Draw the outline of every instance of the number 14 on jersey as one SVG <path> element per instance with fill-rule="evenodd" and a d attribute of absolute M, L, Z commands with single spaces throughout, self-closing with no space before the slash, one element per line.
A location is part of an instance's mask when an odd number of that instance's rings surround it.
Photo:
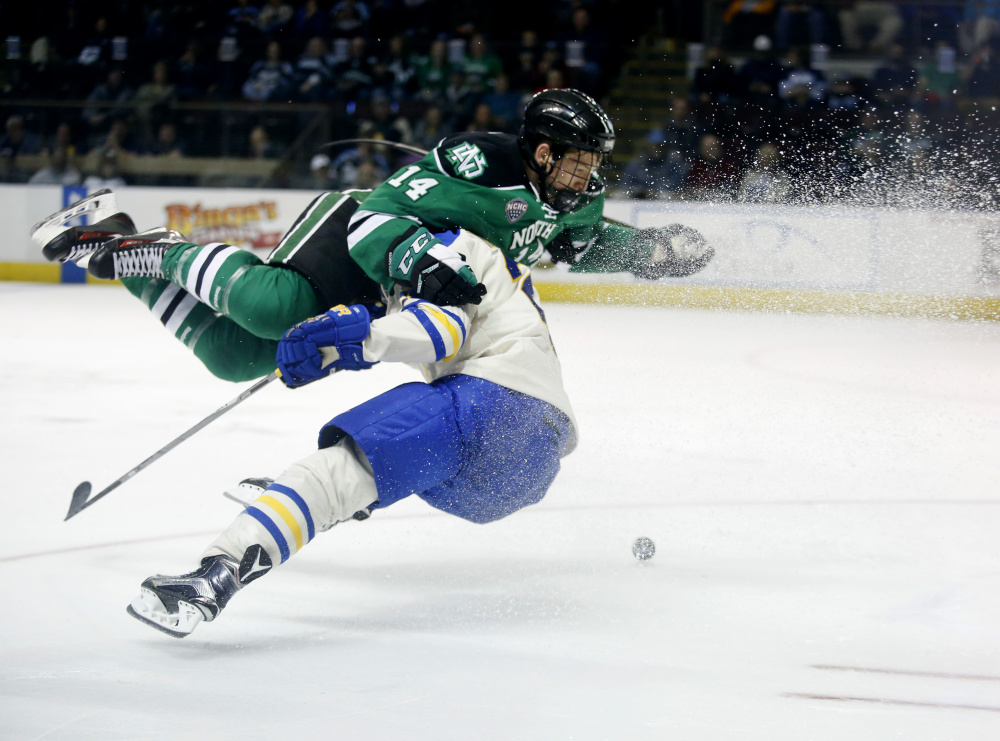
<path fill-rule="evenodd" d="M 430 189 L 439 184 L 436 179 L 429 177 L 415 178 L 407 183 L 407 188 L 404 192 L 411 200 L 415 201 L 427 194 Z M 411 165 L 394 177 L 388 180 L 388 184 L 395 188 L 399 188 L 413 175 L 421 169 L 418 165 Z"/>

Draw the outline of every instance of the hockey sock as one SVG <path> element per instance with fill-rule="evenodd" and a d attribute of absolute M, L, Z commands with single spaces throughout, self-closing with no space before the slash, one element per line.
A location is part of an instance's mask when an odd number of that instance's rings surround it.
<path fill-rule="evenodd" d="M 350 440 L 346 439 L 331 447 L 320 450 L 294 464 L 275 480 L 202 554 L 202 558 L 223 554 L 239 561 L 250 547 L 258 544 L 265 549 L 275 565 L 282 563 L 296 553 L 319 532 L 325 531 L 337 523 L 351 519 L 354 513 L 375 503 L 378 498 L 374 480 L 366 461 L 358 457 Z"/>
<path fill-rule="evenodd" d="M 182 288 L 164 279 L 139 277 L 121 279 L 127 289 L 147 306 L 155 317 L 178 339 L 198 357 L 211 373 L 222 379 L 237 382 L 258 378 L 274 370 L 277 342 L 256 337 L 230 320 L 221 316 Z"/>
<path fill-rule="evenodd" d="M 321 313 L 329 307 L 323 306 L 308 281 L 292 269 L 266 264 L 250 252 L 222 243 L 208 245 L 180 244 L 169 249 L 161 262 L 164 275 L 206 304 L 258 337 L 277 341 L 292 325 Z"/>

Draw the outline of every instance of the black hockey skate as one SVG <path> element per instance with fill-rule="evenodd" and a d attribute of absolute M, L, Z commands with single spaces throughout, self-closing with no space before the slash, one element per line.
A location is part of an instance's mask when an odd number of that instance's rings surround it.
<path fill-rule="evenodd" d="M 178 638 L 188 636 L 201 621 L 212 622 L 236 593 L 247 583 L 270 571 L 272 563 L 265 549 L 257 544 L 247 549 L 241 564 L 224 554 L 204 558 L 199 569 L 188 574 L 177 576 L 154 575 L 142 582 L 140 594 L 126 609 L 129 614 L 156 629 Z"/>
<path fill-rule="evenodd" d="M 163 227 L 159 227 L 129 236 L 116 237 L 107 242 L 93 254 L 87 267 L 88 272 L 96 278 L 107 280 L 138 276 L 164 278 L 161 263 L 166 251 L 175 244 L 186 242 L 185 237 L 178 232 Z"/>
<path fill-rule="evenodd" d="M 75 202 L 32 227 L 30 234 L 32 238 L 42 249 L 43 256 L 48 260 L 63 262 L 70 261 L 77 262 L 90 255 L 111 239 L 118 236 L 136 234 L 136 228 L 131 218 L 123 212 L 115 212 L 117 207 L 114 194 L 109 189 L 103 189 Z M 99 220 L 91 225 L 69 227 L 68 222 L 86 216 Z"/>

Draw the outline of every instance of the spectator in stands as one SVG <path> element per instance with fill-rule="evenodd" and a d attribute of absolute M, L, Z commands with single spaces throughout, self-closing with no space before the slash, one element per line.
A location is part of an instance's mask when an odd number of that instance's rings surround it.
<path fill-rule="evenodd" d="M 678 151 L 688 160 L 693 159 L 696 153 L 699 141 L 704 132 L 703 127 L 692 111 L 689 103 L 686 98 L 678 96 L 672 99 L 670 116 L 664 124 L 649 133 L 649 140 L 655 144 L 662 142 L 666 148 Z"/>
<path fill-rule="evenodd" d="M 542 81 L 538 71 L 538 66 L 542 56 L 543 49 L 538 39 L 537 31 L 531 27 L 521 30 L 520 41 L 514 51 L 513 58 L 508 66 L 511 74 L 512 86 L 517 89 L 529 91 L 533 90 L 540 86 Z"/>
<path fill-rule="evenodd" d="M 737 200 L 746 203 L 786 203 L 791 195 L 791 180 L 788 173 L 783 169 L 781 152 L 775 144 L 768 142 L 758 148 L 752 165 L 743 176 L 740 183 Z"/>
<path fill-rule="evenodd" d="M 558 33 L 564 45 L 563 54 L 569 85 L 595 96 L 602 96 L 605 90 L 605 66 L 607 62 L 610 43 L 606 34 L 592 23 L 590 12 L 585 6 L 579 6 L 572 12 L 572 26 Z"/>
<path fill-rule="evenodd" d="M 786 75 L 786 70 L 773 53 L 771 38 L 761 34 L 753 41 L 754 55 L 746 61 L 739 71 L 745 97 L 747 101 L 766 108 L 775 108 L 779 102 L 778 95 L 779 83 Z"/>
<path fill-rule="evenodd" d="M 825 16 L 822 9 L 811 3 L 794 0 L 781 0 L 778 10 L 775 27 L 775 40 L 779 51 L 785 51 L 796 46 L 806 46 L 829 43 Z"/>
<path fill-rule="evenodd" d="M 370 96 L 373 80 L 375 58 L 368 53 L 367 42 L 363 36 L 355 36 L 350 40 L 347 59 L 335 65 L 333 72 L 335 83 L 335 95 L 339 100 L 350 102 L 366 99 Z"/>
<path fill-rule="evenodd" d="M 24 72 L 27 94 L 33 97 L 53 98 L 62 97 L 75 97 L 75 92 L 72 85 L 72 80 L 67 79 L 66 69 L 49 38 L 42 36 L 35 40 L 31 45 L 29 56 L 29 63 Z"/>
<path fill-rule="evenodd" d="M 728 50 L 743 51 L 750 48 L 753 40 L 758 36 L 763 34 L 773 38 L 776 6 L 775 0 L 731 0 L 723 14 L 723 44 Z"/>
<path fill-rule="evenodd" d="M 372 179 L 382 182 L 392 171 L 388 159 L 368 142 L 359 142 L 356 146 L 343 152 L 334 159 L 329 167 L 329 174 L 337 189 L 342 190 L 353 188 L 373 187 Z"/>
<path fill-rule="evenodd" d="M 187 145 L 179 139 L 176 123 L 170 121 L 163 121 L 158 128 L 156 139 L 152 143 L 147 150 L 147 154 L 154 156 L 182 157 L 187 155 Z"/>
<path fill-rule="evenodd" d="M 83 184 L 89 192 L 105 188 L 118 189 L 126 186 L 127 182 L 121 171 L 118 149 L 111 147 L 104 149 L 98 150 L 97 164 L 93 174 L 86 177 Z"/>
<path fill-rule="evenodd" d="M 959 35 L 962 51 L 971 54 L 976 52 L 987 42 L 995 43 L 1000 41 L 1000 0 L 976 0 L 976 2 L 966 2 L 965 17 L 959 28 Z"/>
<path fill-rule="evenodd" d="M 413 130 L 413 144 L 427 151 L 433 148 L 445 137 L 455 132 L 445 121 L 441 109 L 437 104 L 431 104 L 426 109 L 422 118 L 417 121 Z"/>
<path fill-rule="evenodd" d="M 169 65 L 164 59 L 154 63 L 150 81 L 140 86 L 133 98 L 135 105 L 134 114 L 140 137 L 146 142 L 150 142 L 167 114 L 170 105 L 177 97 L 177 87 L 169 82 Z"/>
<path fill-rule="evenodd" d="M 296 11 L 293 24 L 295 35 L 301 42 L 316 37 L 323 37 L 327 34 L 329 26 L 329 19 L 326 13 L 319 8 L 318 0 L 305 0 L 303 6 Z"/>
<path fill-rule="evenodd" d="M 36 134 L 27 130 L 25 124 L 24 119 L 21 115 L 15 114 L 7 118 L 5 126 L 5 133 L 0 139 L 0 152 L 13 161 L 20 155 L 34 155 L 39 153 L 41 148 L 40 140 Z"/>
<path fill-rule="evenodd" d="M 828 89 L 827 102 L 827 108 L 831 111 L 856 111 L 861 104 L 861 98 L 853 81 L 849 78 L 842 76 L 838 76 L 831 81 Z"/>
<path fill-rule="evenodd" d="M 791 105 L 800 107 L 808 101 L 819 103 L 824 100 L 826 93 L 826 80 L 824 74 L 810 65 L 807 51 L 799 48 L 792 48 L 787 55 L 787 64 L 785 77 L 779 82 L 779 95 L 786 106 Z"/>
<path fill-rule="evenodd" d="M 497 75 L 494 90 L 482 97 L 482 101 L 488 104 L 497 120 L 498 130 L 513 133 L 517 133 L 523 114 L 523 101 L 524 95 L 510 89 L 509 77 L 504 73 Z"/>
<path fill-rule="evenodd" d="M 714 134 L 709 133 L 702 136 L 699 142 L 698 153 L 683 183 L 681 193 L 686 198 L 702 200 L 729 200 L 735 195 L 739 181 L 739 171 L 735 159 L 727 154 L 720 138 Z"/>
<path fill-rule="evenodd" d="M 876 99 L 881 103 L 887 106 L 908 106 L 914 98 L 918 80 L 918 72 L 909 60 L 904 48 L 901 44 L 891 44 L 887 54 L 872 76 L 871 88 Z"/>
<path fill-rule="evenodd" d="M 734 66 L 721 47 L 714 46 L 707 49 L 705 60 L 702 66 L 696 70 L 692 86 L 692 94 L 696 101 L 727 104 L 739 97 L 740 87 L 740 82 Z"/>
<path fill-rule="evenodd" d="M 272 41 L 267 44 L 266 51 L 266 58 L 255 62 L 251 68 L 248 76 L 241 89 L 243 97 L 247 100 L 262 102 L 267 102 L 291 99 L 294 88 L 295 72 L 290 63 L 282 59 L 282 51 L 280 43 L 276 41 Z"/>
<path fill-rule="evenodd" d="M 388 96 L 381 92 L 376 92 L 371 99 L 370 104 L 369 115 L 359 122 L 359 130 L 364 130 L 366 137 L 396 142 L 408 143 L 412 141 L 412 126 L 404 116 L 396 115 L 392 110 Z"/>
<path fill-rule="evenodd" d="M 294 81 L 297 97 L 309 103 L 326 99 L 329 95 L 334 83 L 333 72 L 328 60 L 328 52 L 325 40 L 320 36 L 315 36 L 309 39 L 302 54 L 297 61 L 294 68 Z"/>
<path fill-rule="evenodd" d="M 248 46 L 254 46 L 256 41 L 261 37 L 259 24 L 260 8 L 255 5 L 251 4 L 251 0 L 235 0 L 235 4 L 228 9 L 226 16 L 225 35 L 236 38 L 241 45 Z"/>
<path fill-rule="evenodd" d="M 84 109 L 82 115 L 89 128 L 91 141 L 103 138 L 112 122 L 117 119 L 131 114 L 129 109 L 114 105 L 130 101 L 135 91 L 125 82 L 125 73 L 121 67 L 115 66 L 108 71 L 106 79 L 92 90 L 87 98 L 88 105 Z"/>
<path fill-rule="evenodd" d="M 267 0 L 261 9 L 257 20 L 259 31 L 266 40 L 281 40 L 290 28 L 295 16 L 295 11 L 292 5 L 282 0 Z"/>
<path fill-rule="evenodd" d="M 691 163 L 684 153 L 677 148 L 675 142 L 664 139 L 659 131 L 652 131 L 648 139 L 652 146 L 648 151 L 643 152 L 626 165 L 620 184 L 627 197 L 641 199 L 651 199 L 675 197 L 682 188 L 691 169 Z"/>
<path fill-rule="evenodd" d="M 272 159 L 279 156 L 278 147 L 272 142 L 267 130 L 263 125 L 258 125 L 253 127 L 250 132 L 248 140 L 249 150 L 248 154 L 251 159 Z"/>
<path fill-rule="evenodd" d="M 330 11 L 330 26 L 334 36 L 347 37 L 368 36 L 371 15 L 367 4 L 362 0 L 340 0 L 334 3 Z"/>
<path fill-rule="evenodd" d="M 566 87 L 563 61 L 560 51 L 560 46 L 555 42 L 547 42 L 536 69 L 536 76 L 539 81 L 539 86 L 530 92 L 536 93 L 546 89 Z"/>
<path fill-rule="evenodd" d="M 444 92 L 444 108 L 448 113 L 448 120 L 450 125 L 457 130 L 463 130 L 470 120 L 477 99 L 466 82 L 464 72 L 458 67 L 452 69 L 449 78 L 449 82 Z"/>
<path fill-rule="evenodd" d="M 501 131 L 503 127 L 503 121 L 496 116 L 490 107 L 488 103 L 480 102 L 474 107 L 471 120 L 464 130 L 468 132 L 482 132 Z"/>
<path fill-rule="evenodd" d="M 446 41 L 442 38 L 437 38 L 431 43 L 428 56 L 420 60 L 417 65 L 417 81 L 421 96 L 427 102 L 443 102 L 445 91 L 450 81 L 451 67 L 448 57 Z"/>
<path fill-rule="evenodd" d="M 848 2 L 838 13 L 844 45 L 851 51 L 874 53 L 885 51 L 895 41 L 903 27 L 903 19 L 896 2 L 859 0 L 855 2 Z M 873 33 L 864 35 L 863 30 L 874 29 Z"/>
<path fill-rule="evenodd" d="M 200 58 L 200 47 L 197 41 L 191 40 L 185 46 L 183 52 L 174 64 L 172 77 L 175 81 L 178 99 L 184 101 L 197 100 L 204 96 L 208 87 L 209 72 L 207 67 Z"/>
<path fill-rule="evenodd" d="M 966 94 L 969 98 L 976 100 L 1000 98 L 1000 66 L 997 62 L 994 46 L 991 42 L 986 42 L 973 57 L 965 75 L 964 85 Z"/>
<path fill-rule="evenodd" d="M 33 174 L 28 181 L 29 184 L 41 184 L 70 186 L 79 185 L 82 181 L 82 174 L 71 162 L 70 157 L 65 148 L 56 148 L 48 155 L 48 164 Z"/>
<path fill-rule="evenodd" d="M 468 52 L 460 65 L 465 77 L 465 81 L 474 95 L 480 96 L 495 89 L 496 77 L 503 71 L 503 66 L 499 57 L 489 49 L 485 36 L 481 33 L 474 33 L 469 41 Z"/>
<path fill-rule="evenodd" d="M 108 30 L 108 24 L 107 17 L 103 14 L 96 17 L 90 33 L 84 37 L 75 59 L 76 63 L 82 67 L 97 70 L 105 70 L 111 62 L 111 36 Z M 75 42 L 81 43 L 78 37 Z"/>
<path fill-rule="evenodd" d="M 898 154 L 906 165 L 913 171 L 921 170 L 922 164 L 914 164 L 926 162 L 935 148 L 935 142 L 927 130 L 925 117 L 917 110 L 910 110 L 905 116 L 903 129 L 897 143 Z"/>
<path fill-rule="evenodd" d="M 142 143 L 132 130 L 129 124 L 130 119 L 121 117 L 113 121 L 103 143 L 97 148 L 106 151 L 113 151 L 120 157 L 119 162 L 141 151 Z"/>
<path fill-rule="evenodd" d="M 70 158 L 75 157 L 79 151 L 72 127 L 69 123 L 64 121 L 58 125 L 55 132 L 45 145 L 45 149 L 51 152 L 58 148 L 64 149 Z"/>
<path fill-rule="evenodd" d="M 390 40 L 387 54 L 377 60 L 374 66 L 374 82 L 376 89 L 388 95 L 391 100 L 397 103 L 409 100 L 417 93 L 417 63 L 407 49 L 406 36 L 402 34 L 395 34 Z"/>
<path fill-rule="evenodd" d="M 956 60 L 956 50 L 946 42 L 940 40 L 935 47 L 935 53 L 926 57 L 918 67 L 918 81 L 916 95 L 919 107 L 926 113 L 943 112 L 951 112 L 955 110 L 957 93 L 961 86 L 961 80 Z"/>

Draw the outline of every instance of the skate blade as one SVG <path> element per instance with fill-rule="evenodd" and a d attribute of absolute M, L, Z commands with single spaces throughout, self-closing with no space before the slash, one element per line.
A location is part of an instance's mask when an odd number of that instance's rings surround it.
<path fill-rule="evenodd" d="M 43 247 L 66 229 L 67 222 L 71 221 L 85 215 L 92 215 L 91 224 L 117 213 L 116 195 L 109 189 L 102 189 L 52 214 L 33 226 L 30 231 L 31 238 L 38 246 Z"/>
<path fill-rule="evenodd" d="M 160 599 L 151 589 L 141 588 L 140 595 L 134 599 L 127 609 L 128 614 L 152 627 L 173 637 L 182 638 L 190 634 L 204 618 L 203 614 L 196 606 L 184 601 L 178 601 L 178 611 L 174 613 L 169 613 Z"/>

